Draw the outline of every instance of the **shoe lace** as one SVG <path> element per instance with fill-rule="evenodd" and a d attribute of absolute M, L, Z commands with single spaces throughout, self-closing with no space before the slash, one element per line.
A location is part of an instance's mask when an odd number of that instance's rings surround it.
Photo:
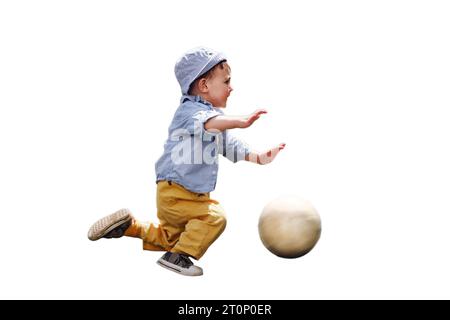
<path fill-rule="evenodd" d="M 186 256 L 182 254 L 180 254 L 177 258 L 175 262 L 177 265 L 181 265 L 184 268 L 188 268 L 193 265 L 193 262 Z"/>

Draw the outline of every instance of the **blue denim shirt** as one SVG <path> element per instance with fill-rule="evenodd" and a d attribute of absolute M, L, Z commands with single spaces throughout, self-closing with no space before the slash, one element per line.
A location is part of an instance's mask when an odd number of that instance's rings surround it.
<path fill-rule="evenodd" d="M 175 113 L 168 131 L 168 138 L 164 146 L 164 152 L 155 165 L 157 181 L 164 180 L 174 181 L 192 192 L 201 193 L 208 193 L 215 189 L 218 171 L 218 155 L 221 154 L 233 162 L 244 160 L 250 149 L 245 143 L 232 136 L 229 130 L 213 133 L 205 130 L 204 126 L 205 122 L 213 117 L 224 114 L 223 112 L 198 96 L 183 95 L 178 108 Z"/>

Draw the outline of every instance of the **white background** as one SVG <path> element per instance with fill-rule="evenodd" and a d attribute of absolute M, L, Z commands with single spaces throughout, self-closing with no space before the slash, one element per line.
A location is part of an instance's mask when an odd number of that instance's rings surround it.
<path fill-rule="evenodd" d="M 450 66 L 450 5 L 443 1 L 99 1 L 2 1 L 0 5 L 0 246 L 0 298 L 239 299 L 450 299 L 450 201 L 449 104 Z M 120 208 L 129 207 L 138 219 L 156 221 L 154 162 L 160 157 L 170 121 L 181 96 L 173 71 L 175 61 L 186 49 L 203 44 L 228 54 L 234 89 L 226 113 L 245 114 L 262 107 L 270 111 L 250 128 L 235 133 L 259 150 L 286 141 L 287 147 L 272 164 L 263 167 L 247 163 L 233 164 L 222 158 L 217 188 L 212 196 L 221 202 L 228 214 L 228 228 L 198 263 L 205 271 L 204 277 L 182 277 L 161 268 L 155 263 L 162 253 L 142 251 L 140 240 L 128 238 L 90 242 L 85 235 L 93 221 Z M 321 215 L 323 227 L 321 239 L 311 253 L 298 259 L 279 259 L 264 248 L 256 231 L 259 215 L 266 202 L 286 192 L 310 199 Z"/>

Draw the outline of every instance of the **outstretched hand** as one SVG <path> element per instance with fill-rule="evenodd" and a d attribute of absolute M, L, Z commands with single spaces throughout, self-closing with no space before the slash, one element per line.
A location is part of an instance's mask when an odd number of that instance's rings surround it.
<path fill-rule="evenodd" d="M 251 114 L 243 118 L 240 126 L 238 127 L 242 128 L 246 128 L 249 127 L 258 119 L 259 119 L 262 114 L 266 114 L 268 112 L 264 109 L 258 109 Z"/>
<path fill-rule="evenodd" d="M 286 145 L 285 143 L 280 143 L 280 144 L 272 148 L 267 151 L 263 152 L 258 155 L 258 163 L 261 164 L 267 164 L 273 161 L 280 151 L 284 149 Z"/>
<path fill-rule="evenodd" d="M 284 149 L 286 145 L 285 143 L 281 143 L 276 146 L 266 151 L 262 152 L 252 152 L 246 156 L 246 160 L 255 163 L 263 165 L 267 164 L 273 161 L 280 151 Z"/>

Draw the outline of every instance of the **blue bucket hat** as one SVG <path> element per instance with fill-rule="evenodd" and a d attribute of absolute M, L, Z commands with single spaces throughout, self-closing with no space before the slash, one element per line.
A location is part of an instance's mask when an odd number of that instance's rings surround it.
<path fill-rule="evenodd" d="M 175 64 L 175 74 L 181 88 L 183 95 L 187 95 L 191 84 L 199 77 L 209 71 L 216 65 L 227 59 L 223 53 L 204 47 L 197 47 L 186 52 Z"/>

